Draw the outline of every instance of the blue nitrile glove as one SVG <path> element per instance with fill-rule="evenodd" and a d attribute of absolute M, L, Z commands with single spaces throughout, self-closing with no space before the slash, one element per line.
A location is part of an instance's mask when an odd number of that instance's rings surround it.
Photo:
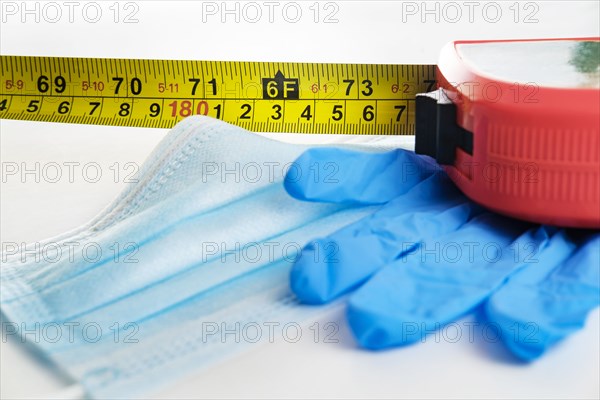
<path fill-rule="evenodd" d="M 291 273 L 291 287 L 301 301 L 313 304 L 325 303 L 357 288 L 348 300 L 348 322 L 359 343 L 366 348 L 378 349 L 420 341 L 424 335 L 483 305 L 484 317 L 502 329 L 501 338 L 515 355 L 525 360 L 535 359 L 552 345 L 582 326 L 588 312 L 600 304 L 600 235 L 596 232 L 572 232 L 524 223 L 483 210 L 460 193 L 445 174 L 430 158 L 402 150 L 380 153 L 370 153 L 334 148 L 315 148 L 304 153 L 296 162 L 297 171 L 314 171 L 310 174 L 289 173 L 285 181 L 286 191 L 295 198 L 310 201 L 382 206 L 379 211 L 326 237 L 313 241 L 304 248 Z M 330 170 L 329 174 L 315 174 L 320 167 Z"/>

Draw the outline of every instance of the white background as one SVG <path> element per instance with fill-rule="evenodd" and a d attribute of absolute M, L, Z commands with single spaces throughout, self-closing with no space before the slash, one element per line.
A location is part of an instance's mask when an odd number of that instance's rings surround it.
<path fill-rule="evenodd" d="M 22 2 L 0 1 L 3 12 L 18 7 L 18 12 L 1 14 L 0 53 L 7 55 L 30 55 L 221 60 L 388 63 L 435 63 L 440 48 L 449 40 L 600 36 L 599 6 L 597 1 L 564 1 L 511 2 L 495 2 L 503 12 L 498 21 L 493 9 L 483 12 L 485 2 L 477 2 L 471 16 L 466 2 L 442 3 L 428 2 L 427 8 L 439 11 L 423 16 L 421 2 L 379 1 L 336 1 L 334 7 L 317 4 L 320 12 L 315 23 L 314 1 L 298 1 L 303 16 L 293 24 L 294 12 L 286 15 L 281 11 L 288 2 L 280 0 L 271 20 L 264 2 L 257 2 L 264 14 L 255 24 L 248 20 L 257 16 L 239 1 L 239 22 L 234 15 L 204 15 L 202 2 L 136 1 L 125 9 L 125 2 L 118 3 L 119 15 L 114 14 L 114 1 L 98 2 L 103 13 L 96 23 L 93 11 L 84 16 L 82 1 L 71 16 L 64 2 L 56 2 L 63 13 L 56 23 L 57 15 L 42 2 L 26 2 L 27 8 L 40 11 L 24 15 Z M 357 349 L 344 324 L 341 309 L 322 321 L 338 321 L 342 327 L 337 344 L 285 343 L 268 344 L 155 394 L 157 398 L 178 397 L 377 397 L 439 397 L 599 398 L 600 394 L 599 315 L 597 309 L 588 320 L 585 328 L 560 345 L 541 360 L 529 365 L 516 363 L 499 346 L 478 340 L 471 344 L 466 335 L 457 343 L 431 338 L 426 343 L 392 351 L 373 353 Z M 165 134 L 166 130 L 65 125 L 1 120 L 0 125 L 1 157 L 3 165 L 7 163 L 96 162 L 102 166 L 103 178 L 92 184 L 76 174 L 73 184 L 66 179 L 53 183 L 29 177 L 3 180 L 1 188 L 1 241 L 22 243 L 40 240 L 63 232 L 86 222 L 108 204 L 124 186 L 122 177 L 115 180 L 109 165 L 130 162 L 140 164 Z M 2 399 L 44 397 L 60 392 L 73 383 L 60 377 L 15 342 L 1 343 L 0 383 Z M 324 23 L 325 14 L 336 9 L 333 23 Z M 136 9 L 133 23 L 124 23 L 125 15 Z M 414 16 L 402 13 L 414 5 L 419 9 Z M 222 1 L 209 3 L 222 11 Z M 228 2 L 228 9 L 234 9 L 236 2 Z M 524 18 L 534 11 L 528 24 Z"/>

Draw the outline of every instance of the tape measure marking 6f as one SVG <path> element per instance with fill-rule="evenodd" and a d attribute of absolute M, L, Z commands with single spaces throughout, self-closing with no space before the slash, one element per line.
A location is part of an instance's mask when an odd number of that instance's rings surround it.
<path fill-rule="evenodd" d="M 209 115 L 253 131 L 276 132 L 366 134 L 414 134 L 415 94 L 432 90 L 435 84 L 435 65 L 387 65 L 196 61 L 107 59 L 14 56 L 0 56 L 0 118 L 9 119 L 107 125 L 169 128 L 182 119 L 193 114 Z"/>

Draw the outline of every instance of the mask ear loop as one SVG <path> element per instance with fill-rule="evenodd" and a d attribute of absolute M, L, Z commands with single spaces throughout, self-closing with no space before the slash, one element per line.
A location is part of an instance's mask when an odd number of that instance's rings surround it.
<path fill-rule="evenodd" d="M 88 398 L 82 385 L 76 383 L 66 387 L 61 390 L 55 392 L 44 398 L 51 400 L 84 400 Z"/>

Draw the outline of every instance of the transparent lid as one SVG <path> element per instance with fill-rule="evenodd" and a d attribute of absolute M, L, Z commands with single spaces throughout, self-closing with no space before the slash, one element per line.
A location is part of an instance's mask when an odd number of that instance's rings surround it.
<path fill-rule="evenodd" d="M 461 43 L 456 45 L 457 52 L 464 62 L 475 72 L 487 77 L 512 83 L 528 83 L 543 87 L 572 88 L 600 88 L 600 41 L 553 40 L 549 41 L 492 42 L 482 43 Z"/>

